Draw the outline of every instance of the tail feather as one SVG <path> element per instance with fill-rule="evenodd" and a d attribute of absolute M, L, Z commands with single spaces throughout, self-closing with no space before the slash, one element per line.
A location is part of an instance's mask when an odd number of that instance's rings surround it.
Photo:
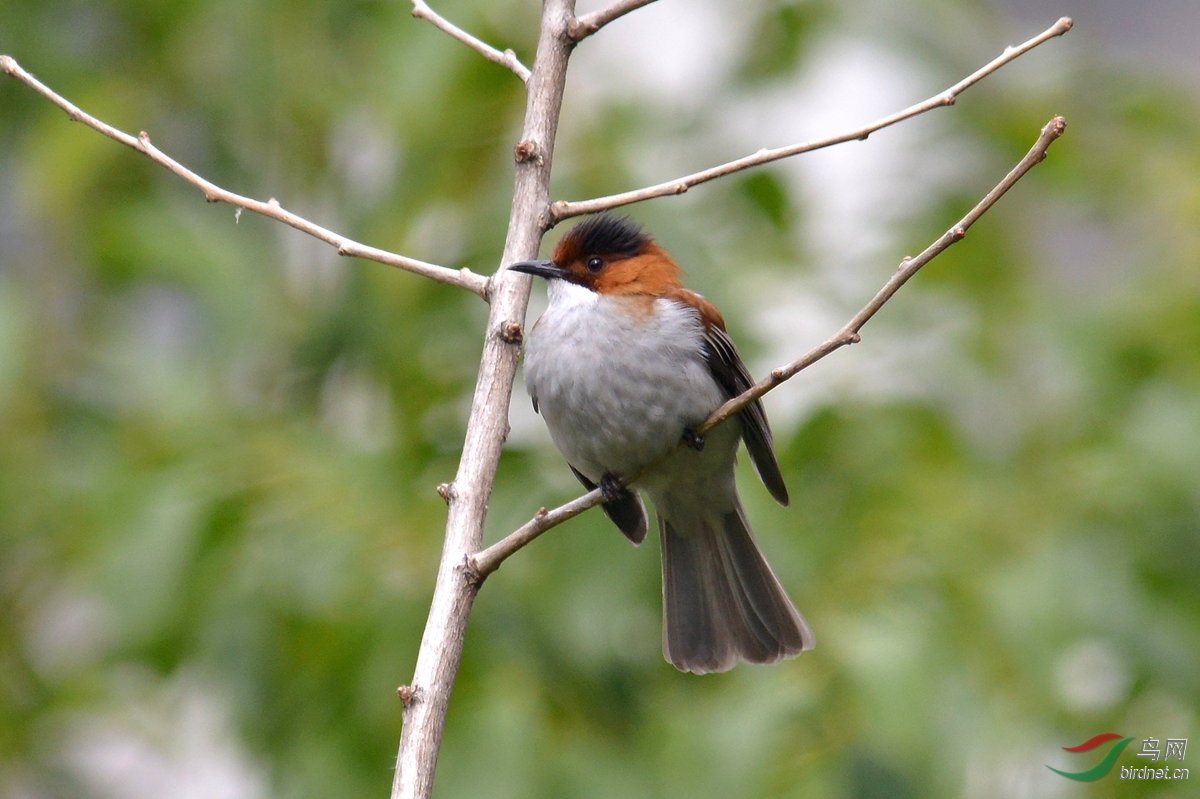
<path fill-rule="evenodd" d="M 773 663 L 814 647 L 813 633 L 786 593 L 753 538 L 739 502 L 733 510 L 685 530 L 679 530 L 660 512 L 659 523 L 662 546 L 664 609 L 664 654 L 679 670 L 703 673 L 727 671 L 740 660 L 752 663 Z"/>

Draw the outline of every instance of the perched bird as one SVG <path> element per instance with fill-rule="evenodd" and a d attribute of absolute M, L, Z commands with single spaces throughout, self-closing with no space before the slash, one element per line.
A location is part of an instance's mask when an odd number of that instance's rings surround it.
<path fill-rule="evenodd" d="M 739 661 L 770 664 L 813 647 L 814 636 L 758 549 L 736 490 L 734 468 L 739 439 L 744 440 L 754 466 L 772 496 L 786 506 L 788 499 L 763 407 L 756 401 L 700 438 L 694 431 L 717 407 L 751 386 L 753 381 L 726 332 L 722 317 L 710 302 L 681 286 L 679 265 L 639 225 L 624 217 L 602 213 L 577 224 L 557 243 L 552 259 L 517 262 L 508 268 L 547 279 L 549 305 L 525 339 L 525 380 L 535 408 L 544 417 L 553 440 L 580 481 L 589 488 L 601 487 L 605 513 L 634 544 L 641 543 L 647 532 L 646 510 L 636 490 L 622 487 L 621 478 L 635 478 L 656 506 L 661 540 L 664 608 L 663 655 L 679 669 L 699 673 L 727 671 Z"/>

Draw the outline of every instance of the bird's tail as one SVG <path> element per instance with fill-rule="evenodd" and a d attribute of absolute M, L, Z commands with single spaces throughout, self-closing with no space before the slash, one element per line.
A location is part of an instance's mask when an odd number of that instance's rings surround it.
<path fill-rule="evenodd" d="M 671 503 L 658 511 L 662 548 L 664 615 L 663 647 L 666 659 L 682 671 L 701 673 L 728 671 L 740 660 L 752 663 L 772 663 L 812 648 L 815 642 L 812 631 L 783 589 L 754 540 L 740 503 L 735 498 L 733 511 L 721 512 L 671 514 Z M 687 524 L 676 524 L 677 519 L 687 520 Z"/>

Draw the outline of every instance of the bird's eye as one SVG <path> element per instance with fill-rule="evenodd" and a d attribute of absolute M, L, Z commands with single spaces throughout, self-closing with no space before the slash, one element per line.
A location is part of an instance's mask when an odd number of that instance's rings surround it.
<path fill-rule="evenodd" d="M 596 273 L 600 271 L 605 265 L 604 259 L 598 256 L 592 256 L 586 260 L 585 265 L 589 272 Z"/>

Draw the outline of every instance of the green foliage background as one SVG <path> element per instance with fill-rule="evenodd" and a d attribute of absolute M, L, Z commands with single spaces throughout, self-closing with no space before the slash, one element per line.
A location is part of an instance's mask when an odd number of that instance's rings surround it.
<path fill-rule="evenodd" d="M 656 545 L 633 549 L 595 513 L 542 538 L 490 579 L 475 609 L 438 772 L 438 797 L 725 797 L 1186 796 L 1177 783 L 1068 782 L 1045 769 L 1085 770 L 1099 758 L 1060 750 L 1106 730 L 1137 738 L 1118 763 L 1139 767 L 1138 741 L 1197 735 L 1200 549 L 1200 108 L 1193 75 L 1113 52 L 1081 4 L 1076 30 L 966 93 L 955 106 L 834 154 L 808 156 L 632 209 L 690 269 L 690 283 L 720 304 L 759 373 L 822 340 L 871 295 L 902 255 L 920 250 L 996 181 L 1056 112 L 1070 125 L 1048 159 L 962 242 L 931 265 L 866 329 L 864 342 L 805 373 L 769 398 L 794 506 L 776 509 L 746 471 L 742 491 L 768 553 L 818 634 L 819 648 L 794 662 L 702 678 L 678 674 L 660 659 Z M 394 689 L 411 675 L 438 556 L 444 507 L 433 489 L 454 475 L 486 310 L 476 297 L 374 264 L 347 261 L 290 229 L 213 204 L 149 161 L 79 126 L 16 82 L 0 81 L 0 795 L 16 797 L 337 797 L 386 795 L 401 717 Z M 515 78 L 410 16 L 402 2 L 0 0 L 0 48 L 85 109 L 128 131 L 148 130 L 157 145 L 224 187 L 284 205 L 372 245 L 488 274 L 499 260 L 524 93 Z M 683 42 L 674 29 L 711 5 L 657 4 L 663 49 L 640 52 L 670 74 L 681 53 L 723 53 L 682 92 L 655 89 L 659 71 L 616 70 L 637 21 L 621 21 L 580 48 L 557 153 L 555 197 L 577 199 L 658 181 L 759 148 L 835 132 L 929 96 L 1073 8 L 1055 8 L 1019 21 L 989 3 L 814 2 L 740 4 L 728 38 Z M 578 490 L 520 395 L 487 526 L 493 538 Z M 912 70 L 847 79 L 836 91 L 854 110 L 792 108 L 813 124 L 780 140 L 760 141 L 754 114 L 780 112 L 846 42 Z M 537 4 L 446 0 L 436 7 L 474 33 L 532 60 Z M 870 192 L 829 177 L 875 148 L 896 154 Z M 849 206 L 832 246 L 814 225 Z"/>

